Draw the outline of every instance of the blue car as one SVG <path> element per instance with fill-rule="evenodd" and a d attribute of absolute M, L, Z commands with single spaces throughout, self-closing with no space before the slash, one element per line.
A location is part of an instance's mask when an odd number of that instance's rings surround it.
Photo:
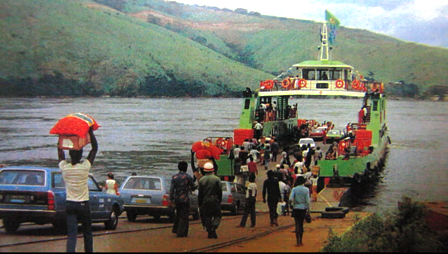
<path fill-rule="evenodd" d="M 22 222 L 33 222 L 40 225 L 51 223 L 57 228 L 65 229 L 67 224 L 65 211 L 66 203 L 66 194 L 65 183 L 63 179 L 61 170 L 58 168 L 28 167 L 20 166 L 22 167 L 5 167 L 0 169 L 0 217 L 3 221 L 4 228 L 8 233 L 16 232 Z M 89 200 L 92 217 L 92 222 L 103 222 L 106 229 L 112 230 L 116 229 L 118 222 L 118 217 L 123 213 L 123 202 L 120 196 L 103 193 L 95 179 L 90 175 L 88 180 L 89 194 Z"/>
<path fill-rule="evenodd" d="M 159 220 L 161 216 L 168 216 L 169 220 L 172 221 L 174 217 L 174 204 L 171 203 L 170 194 L 171 178 L 168 178 L 160 176 L 129 176 L 121 185 L 119 189 L 120 196 L 123 198 L 124 203 L 124 207 L 128 221 L 132 222 L 135 221 L 138 215 L 146 215 L 153 216 L 155 220 Z M 196 221 L 200 215 L 199 213 L 198 198 L 194 192 L 189 195 L 190 199 L 190 213 Z"/>

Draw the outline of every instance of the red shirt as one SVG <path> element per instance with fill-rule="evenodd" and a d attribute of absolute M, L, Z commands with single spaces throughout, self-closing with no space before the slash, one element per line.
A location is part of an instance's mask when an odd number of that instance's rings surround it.
<path fill-rule="evenodd" d="M 247 164 L 249 172 L 252 173 L 258 173 L 257 166 L 255 162 L 253 161 L 251 161 Z"/>

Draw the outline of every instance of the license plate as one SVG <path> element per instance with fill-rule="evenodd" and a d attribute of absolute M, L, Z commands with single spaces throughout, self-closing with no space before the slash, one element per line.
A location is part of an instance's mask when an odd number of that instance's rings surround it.
<path fill-rule="evenodd" d="M 133 203 L 144 204 L 150 204 L 151 202 L 150 198 L 133 198 L 132 201 Z"/>
<path fill-rule="evenodd" d="M 10 198 L 10 202 L 15 203 L 24 203 L 26 199 L 26 195 L 11 195 Z"/>

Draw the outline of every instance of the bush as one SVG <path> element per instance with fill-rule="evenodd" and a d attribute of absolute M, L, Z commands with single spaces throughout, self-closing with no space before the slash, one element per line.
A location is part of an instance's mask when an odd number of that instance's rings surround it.
<path fill-rule="evenodd" d="M 348 232 L 339 238 L 330 231 L 329 240 L 329 244 L 323 248 L 322 252 L 446 252 L 447 248 L 438 240 L 437 235 L 428 228 L 425 217 L 427 209 L 424 205 L 405 199 L 396 211 L 382 215 L 375 214 L 358 223 Z"/>

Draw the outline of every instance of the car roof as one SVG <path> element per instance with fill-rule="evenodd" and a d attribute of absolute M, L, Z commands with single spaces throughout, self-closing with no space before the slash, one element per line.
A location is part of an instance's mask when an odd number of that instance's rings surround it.
<path fill-rule="evenodd" d="M 35 166 L 5 166 L 7 167 L 0 168 L 0 171 L 5 170 L 43 170 L 52 172 L 56 171 L 60 172 L 62 171 L 58 168 L 49 167 Z"/>
<path fill-rule="evenodd" d="M 302 138 L 298 141 L 300 142 L 301 141 L 313 141 L 314 143 L 314 139 L 310 138 Z"/>

